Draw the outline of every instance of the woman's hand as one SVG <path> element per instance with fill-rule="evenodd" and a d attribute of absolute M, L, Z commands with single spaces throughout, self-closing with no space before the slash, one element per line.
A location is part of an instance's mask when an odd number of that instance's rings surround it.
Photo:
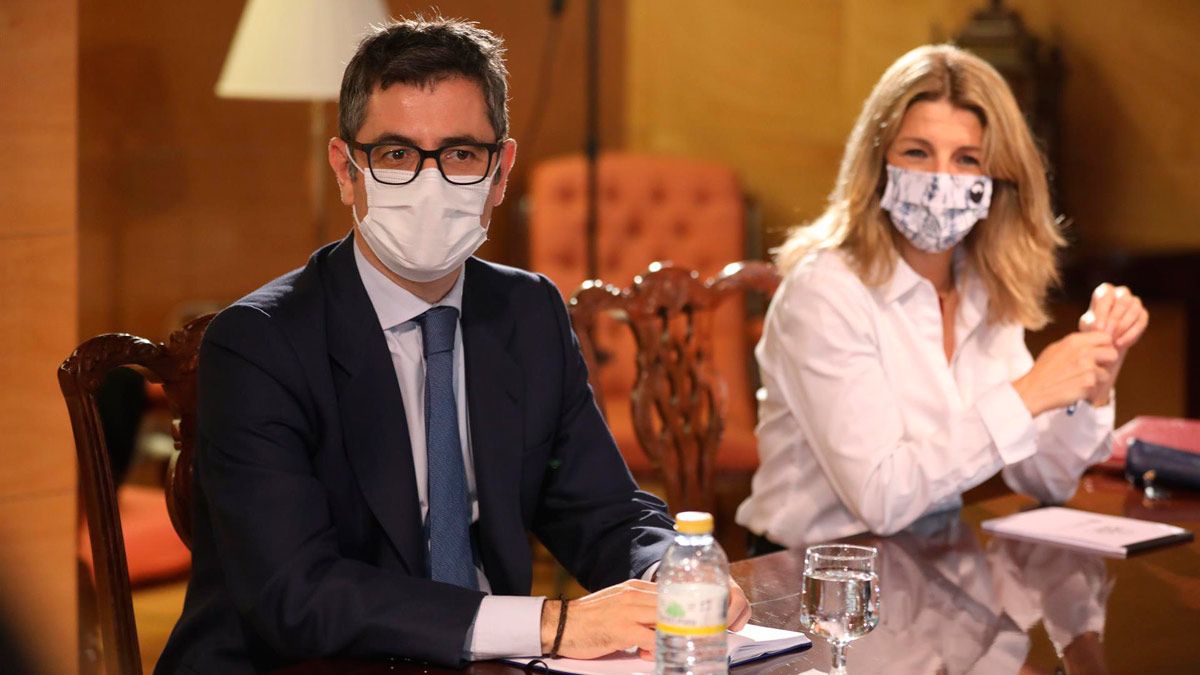
<path fill-rule="evenodd" d="M 1110 369 L 1120 357 L 1109 333 L 1101 331 L 1075 332 L 1047 346 L 1039 355 L 1030 371 L 1012 384 L 1032 415 L 1036 416 L 1048 410 L 1070 405 L 1096 391 L 1107 391 L 1111 388 Z"/>
<path fill-rule="evenodd" d="M 1099 384 L 1085 397 L 1095 405 L 1103 405 L 1108 402 L 1111 391 L 1115 384 L 1128 349 L 1139 340 L 1148 325 L 1148 313 L 1141 300 L 1126 287 L 1103 283 L 1095 289 L 1088 311 L 1083 314 L 1079 321 L 1079 331 L 1097 331 L 1109 334 L 1118 353 L 1118 358 L 1106 367 L 1108 382 Z"/>

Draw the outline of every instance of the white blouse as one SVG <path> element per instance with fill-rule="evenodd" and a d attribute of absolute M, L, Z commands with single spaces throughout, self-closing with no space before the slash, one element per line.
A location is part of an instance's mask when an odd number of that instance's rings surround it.
<path fill-rule="evenodd" d="M 1115 405 L 1094 408 L 1084 401 L 1071 416 L 1063 408 L 1032 417 L 1011 384 L 1033 366 L 1021 326 L 987 322 L 987 294 L 979 278 L 960 260 L 956 276 L 960 301 L 954 327 L 955 345 L 952 361 L 946 363 L 940 309 L 935 287 L 899 258 L 890 281 L 868 288 L 848 265 L 843 252 L 833 250 L 812 255 L 789 272 L 771 303 L 756 354 L 764 382 L 757 432 L 760 458 L 750 497 L 738 507 L 737 523 L 782 545 L 794 547 L 868 531 L 886 535 L 901 530 L 925 514 L 961 507 L 961 493 L 1001 471 L 1008 487 L 1047 502 L 1062 502 L 1073 494 L 1083 469 L 1108 457 Z"/>

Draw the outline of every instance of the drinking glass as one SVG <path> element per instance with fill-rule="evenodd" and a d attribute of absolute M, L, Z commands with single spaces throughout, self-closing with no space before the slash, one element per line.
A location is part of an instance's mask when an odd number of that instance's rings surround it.
<path fill-rule="evenodd" d="M 809 547 L 806 551 L 800 622 L 806 631 L 829 642 L 833 650 L 833 665 L 830 675 L 846 675 L 845 650 L 850 642 L 870 632 L 878 623 L 879 601 L 878 577 L 876 569 L 877 553 L 875 548 L 851 545 L 832 544 Z"/>

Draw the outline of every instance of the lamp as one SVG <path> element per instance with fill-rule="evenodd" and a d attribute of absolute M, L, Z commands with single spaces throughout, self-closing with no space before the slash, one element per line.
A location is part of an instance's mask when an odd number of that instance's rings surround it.
<path fill-rule="evenodd" d="M 1061 166 L 1059 151 L 1060 121 L 1058 111 L 1064 75 L 1062 56 L 1058 46 L 1048 45 L 1029 31 L 1017 12 L 1007 7 L 1002 0 L 989 0 L 988 5 L 974 13 L 970 21 L 953 39 L 954 44 L 975 54 L 994 66 L 1009 84 L 1017 102 L 1048 161 L 1051 178 L 1055 177 Z M 1052 198 L 1057 202 L 1056 179 L 1051 181 Z"/>
<path fill-rule="evenodd" d="M 326 122 L 326 103 L 338 98 L 343 71 L 369 26 L 388 22 L 388 13 L 382 0 L 248 0 L 239 23 L 215 89 L 218 97 L 263 100 L 308 101 L 310 105 L 310 148 L 309 167 L 310 197 L 317 245 L 323 243 L 322 228 L 325 218 L 324 193 L 322 189 Z"/>

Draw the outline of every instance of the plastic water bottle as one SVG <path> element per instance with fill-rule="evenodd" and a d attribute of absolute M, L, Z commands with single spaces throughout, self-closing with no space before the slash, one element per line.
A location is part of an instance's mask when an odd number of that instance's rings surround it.
<path fill-rule="evenodd" d="M 726 618 L 729 590 L 729 565 L 726 555 L 713 538 L 713 516 L 702 512 L 685 512 L 677 514 L 675 528 L 678 534 L 662 560 L 657 575 L 656 673 L 672 675 L 698 675 L 728 672 Z"/>

